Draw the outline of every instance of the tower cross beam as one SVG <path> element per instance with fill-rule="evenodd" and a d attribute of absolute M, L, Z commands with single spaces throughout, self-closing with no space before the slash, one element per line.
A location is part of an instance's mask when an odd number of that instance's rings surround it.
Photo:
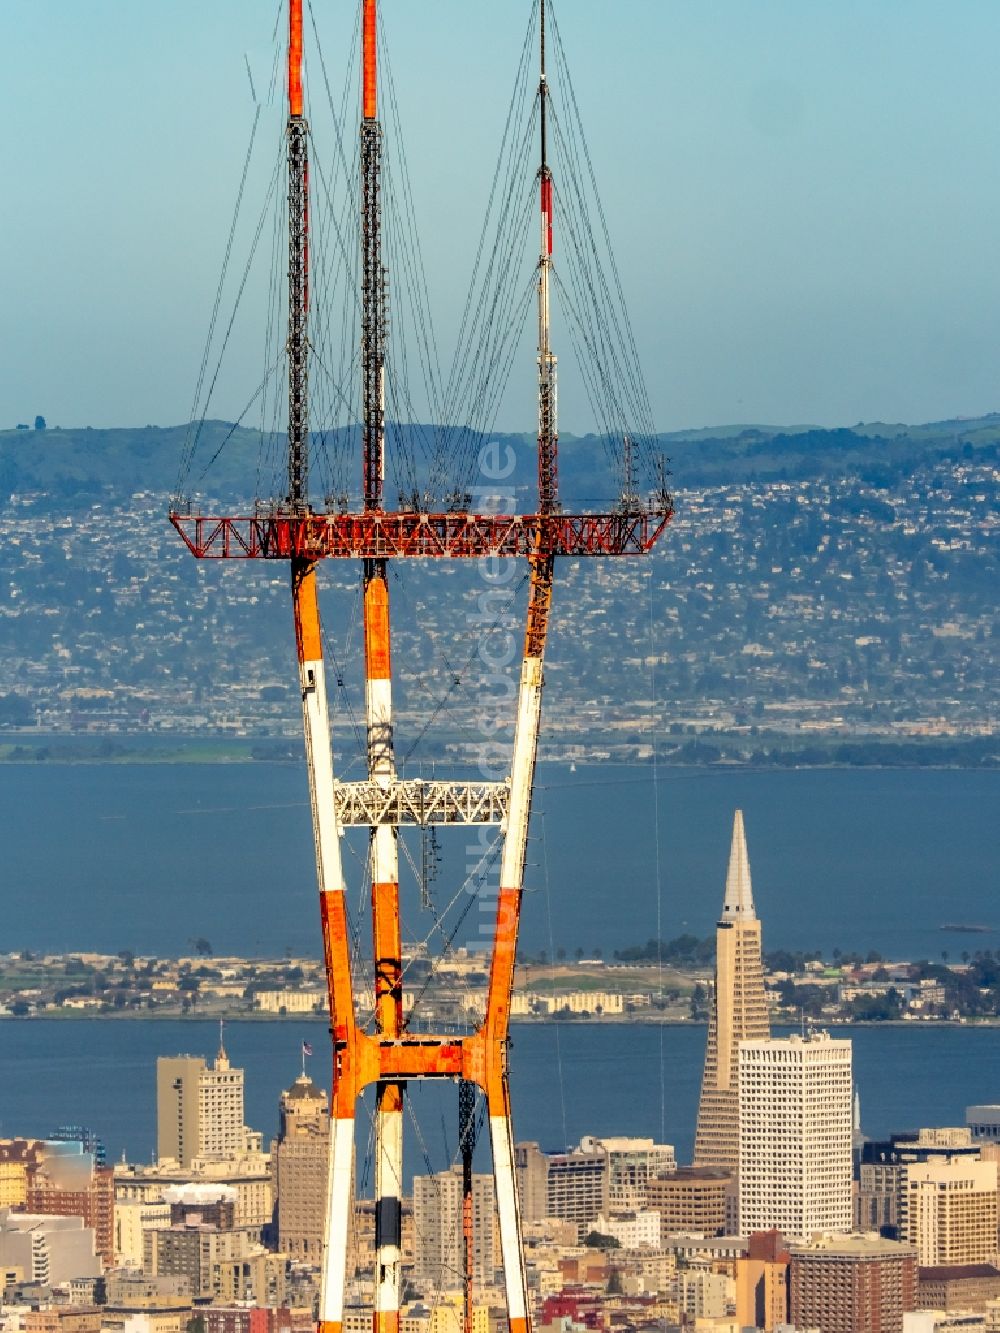
<path fill-rule="evenodd" d="M 392 513 L 376 512 L 339 514 L 281 512 L 239 516 L 214 516 L 170 511 L 170 521 L 196 559 L 382 559 L 395 558 L 468 559 L 545 556 L 578 558 L 644 555 L 650 552 L 674 515 L 670 505 L 639 513 L 501 515 Z"/>
<path fill-rule="evenodd" d="M 372 827 L 385 824 L 423 826 L 435 824 L 487 824 L 502 825 L 506 819 L 510 789 L 509 782 L 396 780 L 387 786 L 371 781 L 337 783 L 334 794 L 337 817 L 341 827 Z"/>

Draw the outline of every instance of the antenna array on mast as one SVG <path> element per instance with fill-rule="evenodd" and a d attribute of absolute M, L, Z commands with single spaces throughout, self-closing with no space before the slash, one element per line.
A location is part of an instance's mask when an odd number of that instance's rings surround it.
<path fill-rule="evenodd" d="M 308 192 L 308 125 L 303 115 L 302 63 L 303 59 L 302 0 L 290 0 L 289 10 L 287 155 L 288 199 L 288 505 L 293 512 L 308 508 L 308 260 L 309 207 Z"/>

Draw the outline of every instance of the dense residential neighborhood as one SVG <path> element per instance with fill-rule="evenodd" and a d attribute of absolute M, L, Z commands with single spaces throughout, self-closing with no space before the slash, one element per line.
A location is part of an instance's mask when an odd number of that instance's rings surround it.
<path fill-rule="evenodd" d="M 669 538 L 650 562 L 564 562 L 559 569 L 548 671 L 553 681 L 547 719 L 549 756 L 622 758 L 648 757 L 654 732 L 665 755 L 686 759 L 828 761 L 834 741 L 982 738 L 995 714 L 997 663 L 991 628 L 997 571 L 997 427 L 989 418 L 930 443 L 905 435 L 886 440 L 847 431 L 672 444 L 677 508 Z M 165 488 L 135 486 L 145 457 L 153 480 L 168 472 L 181 432 L 0 432 L 0 488 L 6 535 L 0 554 L 0 720 L 7 759 L 59 757 L 59 738 L 84 733 L 105 737 L 107 754 L 133 737 L 210 736 L 261 740 L 260 758 L 297 753 L 299 722 L 290 644 L 287 572 L 281 562 L 196 562 L 169 525 Z M 418 738 L 433 716 L 434 744 L 471 757 L 481 742 L 484 711 L 503 717 L 503 683 L 523 570 L 505 571 L 502 597 L 474 563 L 461 569 L 429 565 L 398 571 L 392 584 L 401 735 Z M 352 743 L 361 686 L 339 663 L 359 623 L 353 569 L 330 562 L 323 571 L 335 728 Z M 566 444 L 564 474 L 594 506 L 587 440 Z M 229 512 L 236 501 L 223 489 L 198 501 L 206 512 Z"/>

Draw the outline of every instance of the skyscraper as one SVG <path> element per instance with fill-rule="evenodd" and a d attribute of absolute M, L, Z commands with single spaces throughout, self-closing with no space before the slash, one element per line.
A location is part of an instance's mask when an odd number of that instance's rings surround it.
<path fill-rule="evenodd" d="M 195 1158 L 223 1160 L 237 1157 L 247 1150 L 247 1130 L 244 1124 L 244 1070 L 232 1068 L 220 1036 L 220 1044 L 214 1066 L 210 1068 L 202 1057 L 188 1056 L 160 1057 L 157 1062 L 157 1155 L 161 1162 L 168 1159 L 188 1167 Z"/>
<path fill-rule="evenodd" d="M 761 927 L 754 910 L 750 870 L 741 810 L 736 810 L 722 916 L 718 922 L 715 985 L 709 1025 L 694 1154 L 695 1166 L 722 1166 L 736 1171 L 739 1160 L 739 1099 L 738 1060 L 739 1042 L 746 1040 L 767 1040 L 770 1031 L 761 960 Z"/>
<path fill-rule="evenodd" d="M 461 1289 L 463 1281 L 462 1235 L 462 1177 L 460 1167 L 439 1174 L 414 1177 L 414 1281 L 425 1289 L 448 1290 Z M 478 1173 L 473 1176 L 472 1204 L 473 1216 L 473 1282 L 476 1287 L 491 1285 L 494 1279 L 495 1217 L 493 1177 Z"/>
<path fill-rule="evenodd" d="M 326 1198 L 330 1119 L 326 1093 L 320 1090 L 304 1073 L 281 1095 L 279 1135 L 272 1147 L 272 1166 L 277 1209 L 278 1248 L 292 1259 L 318 1263 L 322 1254 Z"/>
<path fill-rule="evenodd" d="M 920 1267 L 992 1263 L 997 1251 L 997 1201 L 998 1167 L 995 1161 L 977 1161 L 957 1157 L 910 1164 L 905 1168 L 905 1216 L 903 1229 L 906 1240 L 918 1248 Z"/>
<path fill-rule="evenodd" d="M 852 1048 L 849 1040 L 832 1040 L 826 1032 L 817 1032 L 812 1036 L 742 1042 L 739 1051 L 739 1221 L 744 1234 L 776 1228 L 789 1239 L 804 1240 L 816 1232 L 850 1232 L 852 1223 Z"/>

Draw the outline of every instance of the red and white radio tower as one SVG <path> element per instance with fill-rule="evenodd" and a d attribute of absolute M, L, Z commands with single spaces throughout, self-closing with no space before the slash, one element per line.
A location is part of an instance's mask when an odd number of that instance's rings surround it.
<path fill-rule="evenodd" d="M 507 1059 L 510 1009 L 543 690 L 543 664 L 556 558 L 647 554 L 672 518 L 672 503 L 664 488 L 650 507 L 626 502 L 612 513 L 563 514 L 558 501 L 556 360 L 550 339 L 550 277 L 553 263 L 554 189 L 547 154 L 545 0 L 541 4 L 540 127 L 540 256 L 538 262 L 538 512 L 522 516 L 388 511 L 384 508 L 386 288 L 381 239 L 382 133 L 378 113 L 376 0 L 362 0 L 363 102 L 360 128 L 363 504 L 360 512 L 316 510 L 309 504 L 309 196 L 308 127 L 303 112 L 303 0 L 289 0 L 287 161 L 288 179 L 288 490 L 285 502 L 259 514 L 218 517 L 172 510 L 170 520 L 197 559 L 279 559 L 289 561 L 333 1052 L 329 1184 L 320 1319 L 320 1333 L 341 1333 L 353 1187 L 355 1106 L 364 1088 L 375 1085 L 375 1333 L 398 1333 L 401 1301 L 401 1182 L 403 1178 L 403 1106 L 409 1081 L 430 1079 L 459 1081 L 467 1331 L 471 1329 L 473 1089 L 486 1096 L 510 1333 L 528 1333 L 529 1316 L 520 1227 Z M 396 773 L 393 740 L 390 610 L 387 571 L 389 559 L 513 557 L 529 561 L 529 599 L 509 778 L 501 782 L 399 780 Z M 410 1035 L 404 1027 L 397 840 L 401 826 L 429 824 L 501 824 L 503 832 L 499 890 L 485 1016 L 477 1031 L 465 1036 Z M 327 558 L 358 559 L 362 564 L 368 775 L 363 782 L 340 782 L 334 772 L 316 579 L 318 563 Z M 347 825 L 370 828 L 375 1031 L 363 1031 L 355 1010 L 340 833 Z"/>

